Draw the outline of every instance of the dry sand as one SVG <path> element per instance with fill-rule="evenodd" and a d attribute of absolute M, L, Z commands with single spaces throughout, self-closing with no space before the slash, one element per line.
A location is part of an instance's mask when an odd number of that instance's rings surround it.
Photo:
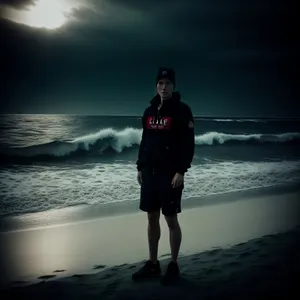
<path fill-rule="evenodd" d="M 145 215 L 141 213 L 97 219 L 43 228 L 1 233 L 1 274 L 2 294 L 6 300 L 15 297 L 24 299 L 82 299 L 218 299 L 222 298 L 257 299 L 258 296 L 291 298 L 289 294 L 295 287 L 300 274 L 298 270 L 300 249 L 299 245 L 300 229 L 299 210 L 300 206 L 298 193 L 257 197 L 198 208 L 186 209 L 180 216 L 183 234 L 183 242 L 179 261 L 182 277 L 178 285 L 170 287 L 162 287 L 158 280 L 139 283 L 132 282 L 131 274 L 142 265 L 142 260 L 147 258 L 146 224 Z M 163 270 L 168 262 L 169 252 L 167 226 L 162 218 L 162 235 L 159 253 Z"/>

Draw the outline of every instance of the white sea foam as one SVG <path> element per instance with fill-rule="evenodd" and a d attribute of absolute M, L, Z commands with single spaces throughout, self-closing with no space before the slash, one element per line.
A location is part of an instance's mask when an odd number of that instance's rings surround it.
<path fill-rule="evenodd" d="M 252 122 L 259 123 L 263 122 L 261 123 L 266 123 L 267 121 L 268 120 L 258 119 L 213 119 L 213 121 L 218 122 Z"/>
<path fill-rule="evenodd" d="M 80 151 L 92 151 L 94 155 L 101 155 L 106 149 L 111 149 L 122 155 L 122 153 L 125 148 L 131 148 L 140 144 L 142 133 L 143 130 L 129 127 L 122 130 L 116 130 L 112 128 L 103 129 L 98 132 L 79 137 L 69 141 L 54 141 L 50 143 L 21 148 L 8 149 L 6 154 L 24 157 L 32 157 L 44 155 L 46 156 L 59 157 L 68 156 Z M 254 143 L 258 145 L 260 144 L 271 143 L 275 144 L 296 141 L 300 142 L 300 132 L 291 132 L 276 134 L 264 134 L 260 133 L 254 134 L 231 134 L 219 132 L 208 132 L 206 133 L 195 136 L 195 142 L 196 146 L 201 146 L 222 145 L 228 143 L 234 144 L 245 143 Z"/>
<path fill-rule="evenodd" d="M 93 145 L 100 140 L 110 139 L 110 146 L 116 151 L 121 153 L 124 148 L 128 148 L 140 143 L 142 132 L 140 129 L 137 129 L 129 127 L 122 130 L 118 131 L 112 128 L 107 128 L 99 131 L 99 132 L 79 137 L 71 141 L 72 144 L 79 144 L 83 143 L 86 150 L 89 150 L 91 145 Z"/>
<path fill-rule="evenodd" d="M 297 132 L 293 133 L 271 134 L 231 134 L 215 132 L 209 132 L 204 134 L 196 136 L 195 141 L 196 145 L 204 145 L 223 144 L 229 141 L 240 142 L 238 141 L 246 142 L 251 141 L 255 141 L 261 143 L 269 142 L 278 143 L 282 143 L 293 140 L 300 139 L 300 133 Z"/>
<path fill-rule="evenodd" d="M 7 169 L 0 172 L 0 208 L 1 214 L 20 213 L 46 210 L 82 204 L 96 204 L 135 200 L 139 199 L 139 187 L 136 181 L 136 165 L 132 162 L 124 164 L 120 163 L 106 164 L 85 164 L 76 169 L 64 167 L 29 166 L 17 172 Z M 281 162 L 233 162 L 209 163 L 193 166 L 186 175 L 185 188 L 182 198 L 196 197 L 213 194 L 241 190 L 300 182 L 300 161 L 283 161 Z"/>

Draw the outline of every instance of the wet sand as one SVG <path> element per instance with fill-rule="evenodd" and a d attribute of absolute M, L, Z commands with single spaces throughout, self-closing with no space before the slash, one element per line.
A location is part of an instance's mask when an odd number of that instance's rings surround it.
<path fill-rule="evenodd" d="M 129 214 L 50 226 L 3 232 L 0 234 L 1 248 L 1 289 L 5 299 L 9 299 L 13 296 L 24 299 L 42 298 L 47 299 L 170 299 L 216 299 L 223 298 L 255 299 L 259 295 L 267 297 L 287 297 L 296 284 L 296 277 L 300 278 L 298 269 L 300 248 L 299 192 L 286 194 L 251 197 L 242 200 L 186 209 L 179 217 L 183 233 L 183 240 L 179 261 L 182 277 L 178 285 L 170 287 L 161 287 L 159 280 L 140 283 L 131 282 L 131 273 L 141 266 L 147 255 L 146 219 L 143 213 Z M 160 259 L 164 271 L 169 259 L 168 228 L 161 217 L 162 233 L 159 251 Z"/>

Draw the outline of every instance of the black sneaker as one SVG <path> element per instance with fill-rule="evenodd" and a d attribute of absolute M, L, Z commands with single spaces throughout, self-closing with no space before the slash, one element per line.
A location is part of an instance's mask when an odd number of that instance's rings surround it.
<path fill-rule="evenodd" d="M 135 280 L 150 278 L 158 277 L 161 273 L 161 270 L 159 261 L 158 260 L 156 264 L 153 264 L 149 259 L 142 268 L 136 272 L 132 274 L 132 279 Z"/>
<path fill-rule="evenodd" d="M 167 268 L 167 270 L 165 274 L 163 276 L 161 280 L 161 284 L 164 285 L 172 284 L 176 282 L 179 279 L 180 275 L 180 271 L 177 263 L 171 262 L 170 262 Z"/>

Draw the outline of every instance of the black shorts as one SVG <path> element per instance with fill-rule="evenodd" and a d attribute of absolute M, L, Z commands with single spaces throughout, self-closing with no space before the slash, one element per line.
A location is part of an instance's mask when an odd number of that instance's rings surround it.
<path fill-rule="evenodd" d="M 140 197 L 140 208 L 142 211 L 149 212 L 156 211 L 162 209 L 162 214 L 166 216 L 171 216 L 181 212 L 181 199 L 184 186 L 182 184 L 180 187 L 174 188 L 172 187 L 171 183 L 175 173 L 159 171 L 154 171 L 150 169 L 143 169 L 142 172 L 142 181 Z"/>

